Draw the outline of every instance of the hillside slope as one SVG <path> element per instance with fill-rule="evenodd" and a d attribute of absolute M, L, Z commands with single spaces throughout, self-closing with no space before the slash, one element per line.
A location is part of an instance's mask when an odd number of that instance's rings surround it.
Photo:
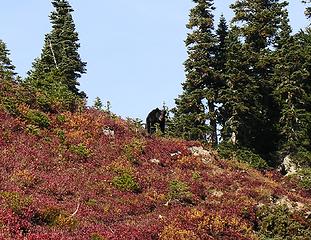
<path fill-rule="evenodd" d="M 204 150 L 198 143 L 160 137 L 148 136 L 132 122 L 113 117 L 106 113 L 89 108 L 79 113 L 67 113 L 56 115 L 46 115 L 23 106 L 18 110 L 23 113 L 23 117 L 15 118 L 0 109 L 0 239 L 25 239 L 29 240 L 62 239 L 88 239 L 95 240 L 112 239 L 116 240 L 129 239 L 147 240 L 156 239 L 169 240 L 226 239 L 311 239 L 311 205 L 310 192 L 300 190 L 293 181 L 284 178 L 273 172 L 262 173 L 236 161 L 223 160 L 212 150 Z"/>

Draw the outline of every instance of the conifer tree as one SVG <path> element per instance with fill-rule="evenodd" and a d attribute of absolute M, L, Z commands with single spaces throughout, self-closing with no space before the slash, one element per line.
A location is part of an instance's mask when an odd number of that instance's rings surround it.
<path fill-rule="evenodd" d="M 187 28 L 191 30 L 185 41 L 189 58 L 184 63 L 186 74 L 186 79 L 183 85 L 183 92 L 176 101 L 176 107 L 174 111 L 174 122 L 176 135 L 189 139 L 209 140 L 213 144 L 217 144 L 216 121 L 216 110 L 217 94 L 215 91 L 219 83 L 215 80 L 214 67 L 214 61 L 216 38 L 213 32 L 214 27 L 213 12 L 214 8 L 212 0 L 194 0 L 195 6 L 190 10 L 189 21 Z"/>
<path fill-rule="evenodd" d="M 294 156 L 301 166 L 311 167 L 311 25 L 309 24 L 304 31 L 301 31 L 295 35 L 298 43 L 297 52 L 299 54 L 296 58 L 294 63 L 295 65 L 299 64 L 301 66 L 299 70 L 297 75 L 301 74 L 300 75 L 299 82 L 299 86 L 302 90 L 302 94 L 299 99 L 299 108 L 296 110 L 299 111 L 299 140 L 297 144 L 298 148 L 294 153 L 297 156 Z M 307 7 L 305 13 L 310 21 L 310 7 Z M 309 5 L 311 2 L 308 1 Z"/>
<path fill-rule="evenodd" d="M 279 148 L 281 156 L 297 153 L 299 147 L 306 141 L 308 132 L 305 128 L 308 126 L 306 106 L 305 106 L 307 94 L 303 86 L 309 74 L 303 66 L 306 58 L 302 50 L 303 47 L 299 38 L 300 34 L 293 36 L 291 34 L 291 29 L 287 15 L 286 15 L 281 23 L 282 23 L 279 37 L 276 42 L 276 56 L 273 79 L 275 86 L 273 93 L 280 107 L 279 131 L 281 136 Z"/>
<path fill-rule="evenodd" d="M 216 30 L 216 34 L 217 40 L 215 54 L 215 68 L 222 73 L 223 73 L 225 69 L 225 65 L 227 60 L 227 54 L 228 36 L 229 32 L 227 23 L 225 18 L 222 14 L 219 21 L 218 27 Z"/>
<path fill-rule="evenodd" d="M 14 72 L 15 68 L 15 67 L 12 63 L 9 57 L 10 53 L 5 43 L 0 38 L 0 80 L 13 80 L 16 73 Z"/>
<path fill-rule="evenodd" d="M 255 78 L 251 73 L 249 55 L 243 53 L 248 51 L 247 47 L 244 43 L 240 41 L 240 36 L 239 29 L 233 27 L 230 31 L 228 39 L 228 45 L 227 62 L 225 68 L 226 87 L 222 89 L 221 93 L 223 125 L 222 132 L 222 139 L 225 141 L 230 141 L 234 144 L 239 143 L 240 146 L 246 147 L 252 149 L 252 146 L 255 145 L 255 137 L 257 126 L 256 125 L 260 123 L 260 109 L 261 96 L 258 92 L 258 83 Z"/>
<path fill-rule="evenodd" d="M 281 3 L 277 0 L 237 0 L 231 7 L 235 14 L 232 20 L 233 27 L 231 32 L 228 57 L 227 70 L 228 71 L 227 80 L 228 89 L 225 95 L 225 100 L 227 116 L 226 123 L 227 136 L 235 136 L 239 144 L 252 150 L 260 154 L 267 159 L 270 153 L 274 151 L 274 147 L 278 137 L 275 125 L 278 118 L 278 111 L 277 106 L 272 96 L 273 84 L 270 79 L 273 73 L 273 57 L 271 48 L 276 39 L 277 34 L 283 17 L 286 2 Z"/>
<path fill-rule="evenodd" d="M 78 79 L 82 74 L 86 72 L 86 63 L 81 60 L 78 51 L 80 45 L 78 42 L 78 34 L 75 29 L 75 25 L 71 14 L 73 10 L 67 0 L 53 0 L 52 3 L 55 9 L 50 16 L 50 20 L 52 24 L 52 29 L 50 33 L 46 34 L 41 56 L 34 61 L 32 70 L 28 74 L 29 76 L 26 81 L 36 88 L 50 89 L 53 84 L 55 87 L 59 86 L 68 88 L 69 91 L 79 97 L 85 97 L 85 94 L 78 89 L 79 84 Z"/>
<path fill-rule="evenodd" d="M 301 166 L 311 167 L 311 149 L 311 81 L 310 76 L 311 70 L 310 66 L 311 56 L 311 41 L 309 27 L 307 27 L 305 31 L 301 31 L 293 36 L 291 34 L 291 30 L 287 15 L 283 20 L 281 30 L 276 45 L 276 63 L 274 73 L 274 78 L 275 86 L 274 95 L 280 107 L 280 112 L 279 129 L 281 137 L 279 147 L 279 155 L 281 158 L 288 156 Z M 307 8 L 306 14 L 309 19 L 308 8 Z"/>
<path fill-rule="evenodd" d="M 217 92 L 218 105 L 217 114 L 217 122 L 216 124 L 221 127 L 225 126 L 224 125 L 225 119 L 225 111 L 223 111 L 223 100 L 221 94 L 225 91 L 226 85 L 226 70 L 225 72 L 227 59 L 228 49 L 228 37 L 229 33 L 228 26 L 226 20 L 223 15 L 221 15 L 216 33 L 217 41 L 215 48 L 215 58 L 214 62 L 215 68 L 215 77 L 219 83 L 216 90 Z M 222 135 L 220 139 L 223 139 Z"/>
<path fill-rule="evenodd" d="M 96 97 L 94 103 L 93 107 L 98 110 L 102 110 L 103 106 L 101 99 L 98 97 Z"/>

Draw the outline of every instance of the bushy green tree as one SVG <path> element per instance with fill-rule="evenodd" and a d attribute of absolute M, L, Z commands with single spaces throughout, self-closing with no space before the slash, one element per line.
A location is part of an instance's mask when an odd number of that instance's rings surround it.
<path fill-rule="evenodd" d="M 228 58 L 228 47 L 229 31 L 228 26 L 226 20 L 223 15 L 221 15 L 216 33 L 217 41 L 215 48 L 215 57 L 214 61 L 215 69 L 215 79 L 217 79 L 218 84 L 216 89 L 217 95 L 217 120 L 216 124 L 219 129 L 219 127 L 223 128 L 226 118 L 226 114 L 223 108 L 224 104 L 222 95 L 227 87 L 226 84 L 226 65 Z M 220 136 L 222 141 L 224 136 Z"/>
<path fill-rule="evenodd" d="M 101 99 L 98 97 L 96 97 L 94 103 L 93 107 L 98 110 L 102 110 L 103 106 Z"/>
<path fill-rule="evenodd" d="M 232 27 L 229 40 L 229 46 L 227 68 L 227 89 L 222 97 L 224 98 L 226 116 L 225 127 L 225 134 L 227 138 L 234 137 L 239 144 L 252 150 L 266 158 L 274 151 L 278 138 L 276 123 L 278 119 L 278 108 L 272 94 L 274 85 L 271 79 L 274 62 L 272 48 L 275 41 L 283 19 L 287 3 L 276 0 L 270 0 L 266 1 L 258 0 L 239 0 L 230 6 L 235 14 L 232 20 Z"/>
<path fill-rule="evenodd" d="M 300 122 L 299 135 L 300 137 L 297 146 L 299 146 L 297 154 L 300 156 L 306 156 L 304 157 L 298 157 L 299 161 L 302 166 L 307 166 L 311 167 L 311 161 L 310 163 L 311 155 L 311 30 L 310 26 L 303 32 L 301 32 L 296 35 L 297 36 L 300 47 L 299 57 L 301 55 L 300 62 L 295 62 L 301 64 L 301 70 L 297 73 L 301 73 L 301 77 L 299 80 L 300 87 L 303 93 L 300 97 L 300 104 L 297 110 L 300 114 Z"/>
<path fill-rule="evenodd" d="M 77 49 L 80 47 L 78 35 L 76 31 L 72 15 L 73 10 L 68 1 L 64 0 L 53 0 L 52 3 L 55 9 L 50 16 L 50 20 L 52 25 L 52 29 L 50 33 L 46 34 L 43 48 L 40 57 L 35 60 L 33 64 L 33 68 L 28 72 L 28 76 L 26 80 L 26 83 L 48 95 L 50 90 L 53 92 L 67 91 L 69 96 L 75 95 L 78 98 L 85 98 L 85 92 L 80 92 L 78 88 L 79 84 L 78 79 L 82 74 L 86 72 L 86 63 L 81 60 Z M 61 88 L 61 90 L 56 88 Z M 66 94 L 62 96 L 65 97 Z"/>
<path fill-rule="evenodd" d="M 305 86 L 308 81 L 309 73 L 306 67 L 304 66 L 308 60 L 306 53 L 302 48 L 309 48 L 301 38 L 306 36 L 303 32 L 292 36 L 288 17 L 285 17 L 283 21 L 279 37 L 276 43 L 275 62 L 274 73 L 273 78 L 275 86 L 273 93 L 279 105 L 280 109 L 279 130 L 281 137 L 279 145 L 280 154 L 283 155 L 293 154 L 297 153 L 298 149 L 304 145 L 310 145 L 310 141 L 308 139 L 308 127 L 310 119 L 310 114 L 307 109 L 309 95 Z"/>
<path fill-rule="evenodd" d="M 10 53 L 8 49 L 7 48 L 6 43 L 2 40 L 0 38 L 0 80 L 13 80 L 16 73 L 14 72 L 15 68 L 15 67 L 12 63 L 9 57 Z"/>
<path fill-rule="evenodd" d="M 224 85 L 223 74 L 225 70 L 225 65 L 227 60 L 228 42 L 229 29 L 225 18 L 223 15 L 221 15 L 216 33 L 217 41 L 215 48 L 215 68 L 219 71 L 221 75 L 218 77 L 220 77 L 222 82 L 222 86 Z"/>
<path fill-rule="evenodd" d="M 223 120 L 222 137 L 223 141 L 229 141 L 231 140 L 234 145 L 238 142 L 242 145 L 247 143 L 249 135 L 254 127 L 251 123 L 253 118 L 255 118 L 257 109 L 258 94 L 257 90 L 258 86 L 254 78 L 249 75 L 249 57 L 245 54 L 240 53 L 243 51 L 247 51 L 244 45 L 239 40 L 239 34 L 237 29 L 233 28 L 230 32 L 228 40 L 228 46 L 227 61 L 225 69 L 226 83 L 226 87 L 221 92 L 221 97 L 223 104 L 221 109 L 222 111 Z M 253 137 L 248 140 L 251 141 Z"/>
<path fill-rule="evenodd" d="M 186 74 L 186 79 L 183 84 L 183 92 L 176 100 L 176 107 L 174 110 L 174 122 L 176 135 L 189 139 L 204 140 L 208 140 L 214 144 L 217 143 L 216 122 L 217 117 L 216 113 L 217 93 L 214 89 L 219 85 L 215 78 L 214 67 L 215 46 L 217 41 L 215 34 L 213 32 L 214 27 L 213 12 L 214 8 L 212 0 L 194 0 L 195 6 L 191 9 L 187 26 L 191 31 L 187 36 L 185 42 L 188 54 L 188 58 L 184 63 Z"/>
<path fill-rule="evenodd" d="M 310 159 L 311 153 L 311 92 L 310 65 L 311 55 L 310 57 L 311 49 L 310 26 L 294 35 L 291 35 L 291 30 L 288 18 L 284 18 L 278 40 L 277 39 L 275 52 L 276 58 L 276 64 L 274 70 L 274 84 L 275 82 L 274 96 L 280 107 L 279 131 L 281 136 L 279 144 L 279 156 L 282 157 L 288 155 L 297 163 L 301 166 L 311 167 Z M 308 7 L 305 14 L 308 16 Z"/>
<path fill-rule="evenodd" d="M 55 9 L 55 11 L 51 14 L 50 18 L 52 25 L 52 30 L 49 41 L 54 47 L 55 64 L 57 64 L 59 69 L 61 73 L 64 77 L 64 82 L 73 93 L 80 94 L 77 88 L 79 85 L 77 79 L 81 77 L 81 73 L 82 74 L 86 72 L 86 62 L 82 61 L 78 52 L 78 48 L 80 47 L 78 35 L 76 31 L 74 22 L 71 13 L 73 10 L 69 4 L 67 0 L 53 0 L 52 3 Z"/>

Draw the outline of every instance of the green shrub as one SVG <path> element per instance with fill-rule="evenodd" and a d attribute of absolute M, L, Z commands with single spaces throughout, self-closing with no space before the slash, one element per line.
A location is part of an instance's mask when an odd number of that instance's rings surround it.
<path fill-rule="evenodd" d="M 34 125 L 30 124 L 29 123 L 26 127 L 26 131 L 31 134 L 36 136 L 40 136 L 41 133 L 40 128 Z"/>
<path fill-rule="evenodd" d="M 39 225 L 46 225 L 52 227 L 75 229 L 77 227 L 78 223 L 76 219 L 72 216 L 71 216 L 60 209 L 55 207 L 51 207 L 46 209 L 45 209 L 38 212 L 33 216 L 32 221 L 34 224 Z"/>
<path fill-rule="evenodd" d="M 127 123 L 129 126 L 134 128 L 135 129 L 143 129 L 143 121 L 141 119 L 137 118 L 133 119 L 134 118 L 128 118 L 130 117 L 126 118 Z"/>
<path fill-rule="evenodd" d="M 124 172 L 118 176 L 114 177 L 112 181 L 112 185 L 119 189 L 119 190 L 124 191 L 134 192 L 138 192 L 140 191 L 140 187 L 133 176 L 130 173 Z"/>
<path fill-rule="evenodd" d="M 56 118 L 58 122 L 63 123 L 66 121 L 66 117 L 64 115 L 60 114 L 59 115 L 58 114 Z"/>
<path fill-rule="evenodd" d="M 230 159 L 235 158 L 239 161 L 249 164 L 252 167 L 260 170 L 267 169 L 268 167 L 268 163 L 257 154 L 250 150 L 246 148 L 241 147 L 237 145 L 233 145 L 232 143 L 221 143 L 218 147 L 218 152 L 222 158 L 226 159 Z"/>
<path fill-rule="evenodd" d="M 94 103 L 93 107 L 98 110 L 102 110 L 103 106 L 103 104 L 100 98 L 98 97 L 96 97 Z"/>
<path fill-rule="evenodd" d="M 252 167 L 260 170 L 267 169 L 268 167 L 268 163 L 257 154 L 249 150 L 245 149 L 241 149 L 237 151 L 237 157 L 239 161 L 247 163 Z"/>
<path fill-rule="evenodd" d="M 64 131 L 60 129 L 59 129 L 57 130 L 56 131 L 56 132 L 61 143 L 64 144 L 66 141 L 66 136 Z"/>
<path fill-rule="evenodd" d="M 311 168 L 311 152 L 301 147 L 302 148 L 298 149 L 297 153 L 293 154 L 291 157 L 295 163 L 299 164 L 300 166 L 305 167 Z"/>
<path fill-rule="evenodd" d="M 102 235 L 96 234 L 98 233 L 93 233 L 91 236 L 91 240 L 106 240 L 106 238 L 101 236 Z"/>
<path fill-rule="evenodd" d="M 27 196 L 25 197 L 20 194 L 21 193 L 15 192 L 0 192 L 0 199 L 1 197 L 4 201 L 4 205 L 11 209 L 12 209 L 12 211 L 18 214 L 20 214 L 21 213 L 23 208 L 28 207 L 32 202 L 32 198 Z"/>
<path fill-rule="evenodd" d="M 30 110 L 26 113 L 25 117 L 30 123 L 37 126 L 41 128 L 46 128 L 50 126 L 51 122 L 48 116 L 44 113 L 40 111 L 36 110 Z"/>
<path fill-rule="evenodd" d="M 231 144 L 233 143 L 225 142 L 221 142 L 218 146 L 217 150 L 220 156 L 224 159 L 231 159 L 234 155 L 234 154 L 237 149 L 236 145 Z"/>
<path fill-rule="evenodd" d="M 17 105 L 17 101 L 13 99 L 7 98 L 3 98 L 1 102 L 2 102 L 3 105 L 7 112 L 13 115 L 17 116 L 19 113 Z"/>
<path fill-rule="evenodd" d="M 290 212 L 287 206 L 283 205 L 273 207 L 269 206 L 264 206 L 258 209 L 256 213 L 258 224 L 258 229 L 256 229 L 262 238 L 263 239 L 275 239 L 290 240 L 307 239 L 311 239 L 311 224 L 310 220 L 301 222 L 296 221 L 294 217 L 294 213 Z M 295 213 L 297 218 L 298 214 L 299 213 Z"/>
<path fill-rule="evenodd" d="M 192 179 L 195 180 L 200 180 L 201 179 L 201 175 L 200 172 L 194 171 L 192 173 Z"/>
<path fill-rule="evenodd" d="M 128 144 L 127 144 L 124 146 L 122 151 L 126 158 L 132 163 L 137 164 L 138 162 L 138 161 L 137 157 L 143 153 L 144 149 L 144 142 L 139 139 L 134 139 Z"/>
<path fill-rule="evenodd" d="M 296 177 L 297 178 L 299 182 L 298 183 L 299 186 L 306 190 L 311 190 L 311 168 L 305 168 L 300 170 L 292 177 Z"/>
<path fill-rule="evenodd" d="M 88 158 L 91 154 L 91 152 L 85 145 L 80 143 L 81 144 L 75 145 L 71 145 L 70 147 L 70 151 L 74 153 L 80 157 L 84 158 Z"/>
<path fill-rule="evenodd" d="M 36 108 L 38 108 L 45 112 L 50 112 L 54 113 L 68 111 L 74 112 L 78 109 L 79 105 L 83 104 L 83 97 L 80 96 L 71 91 L 65 83 L 64 85 L 64 81 L 66 81 L 61 73 L 56 69 L 48 73 L 41 76 L 31 77 L 26 80 L 25 86 L 35 92 L 36 98 L 36 103 L 35 101 Z"/>
<path fill-rule="evenodd" d="M 13 115 L 19 115 L 18 105 L 23 102 L 24 99 L 26 103 L 26 99 L 21 95 L 23 95 L 23 91 L 22 87 L 18 84 L 12 81 L 4 80 L 1 79 L 0 84 L 0 106 L 4 107 L 4 109 L 8 112 Z M 26 95 L 30 96 L 34 95 L 31 92 Z"/>
<path fill-rule="evenodd" d="M 158 137 L 160 137 L 164 135 L 162 131 L 161 130 L 160 124 L 159 123 L 155 123 L 154 125 L 155 129 L 154 135 Z"/>
<path fill-rule="evenodd" d="M 48 208 L 41 212 L 40 213 L 40 221 L 42 221 L 42 223 L 47 225 L 49 226 L 53 226 L 57 225 L 58 218 L 59 218 L 61 214 L 61 210 L 57 208 Z"/>
<path fill-rule="evenodd" d="M 97 200 L 95 199 L 88 199 L 85 204 L 92 207 L 92 206 L 96 206 L 97 202 Z"/>
<path fill-rule="evenodd" d="M 181 181 L 177 180 L 174 180 L 169 183 L 169 191 L 168 195 L 169 199 L 186 200 L 190 198 L 191 198 L 192 195 L 187 184 Z"/>

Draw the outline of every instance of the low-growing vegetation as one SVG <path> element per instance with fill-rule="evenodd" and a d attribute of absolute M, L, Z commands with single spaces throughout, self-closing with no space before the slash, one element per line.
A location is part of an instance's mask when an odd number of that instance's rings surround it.
<path fill-rule="evenodd" d="M 290 177 L 280 175 L 277 171 L 259 170 L 254 169 L 246 159 L 257 159 L 251 156 L 240 159 L 234 157 L 222 158 L 213 150 L 206 147 L 203 153 L 192 153 L 191 148 L 201 146 L 199 142 L 186 141 L 173 138 L 149 136 L 138 126 L 136 131 L 132 123 L 97 109 L 86 109 L 75 113 L 68 112 L 49 114 L 48 126 L 43 124 L 45 117 L 33 117 L 34 121 L 20 117 L 16 117 L 4 110 L 0 110 L 1 125 L 0 130 L 0 177 L 1 181 L 0 198 L 0 238 L 24 240 L 93 239 L 117 240 L 128 239 L 144 240 L 163 239 L 177 240 L 184 239 L 255 239 L 310 239 L 310 214 L 311 206 L 308 169 Z M 113 131 L 114 135 L 108 135 L 103 129 Z M 27 108 L 27 112 L 33 111 Z"/>

